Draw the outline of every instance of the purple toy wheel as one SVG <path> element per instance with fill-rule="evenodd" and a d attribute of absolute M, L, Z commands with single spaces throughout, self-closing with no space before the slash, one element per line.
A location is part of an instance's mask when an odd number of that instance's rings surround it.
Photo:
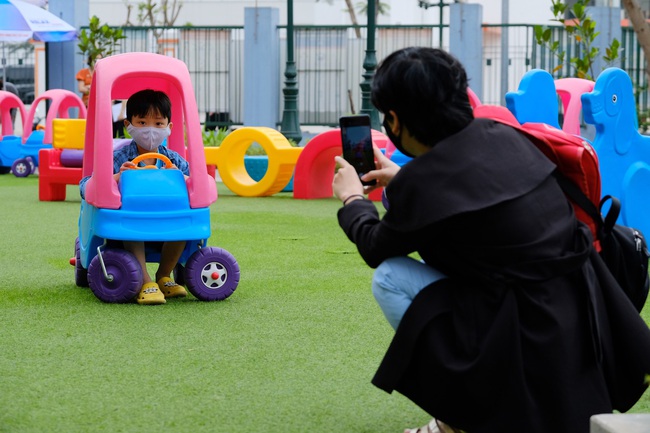
<path fill-rule="evenodd" d="M 36 165 L 34 159 L 30 156 L 29 156 L 25 158 L 25 159 L 29 165 L 30 169 L 30 173 L 35 173 L 36 167 Z"/>
<path fill-rule="evenodd" d="M 185 278 L 188 290 L 198 299 L 205 301 L 223 300 L 230 296 L 236 289 L 240 278 L 240 270 L 236 259 L 227 251 L 223 249 L 214 247 L 205 247 L 192 254 L 185 264 Z"/>
<path fill-rule="evenodd" d="M 127 251 L 116 249 L 102 251 L 102 258 L 110 281 L 105 277 L 101 264 L 99 255 L 95 256 L 91 261 L 88 270 L 88 279 L 90 287 L 97 298 L 104 302 L 111 303 L 124 303 L 132 301 L 139 292 L 141 288 L 143 280 L 141 268 L 135 256 Z"/>
<path fill-rule="evenodd" d="M 11 172 L 17 177 L 28 177 L 31 172 L 31 166 L 25 157 L 15 160 L 11 167 Z"/>
<path fill-rule="evenodd" d="M 78 287 L 89 287 L 88 278 L 88 271 L 82 267 L 80 257 L 79 239 L 77 238 L 75 241 L 75 282 Z"/>

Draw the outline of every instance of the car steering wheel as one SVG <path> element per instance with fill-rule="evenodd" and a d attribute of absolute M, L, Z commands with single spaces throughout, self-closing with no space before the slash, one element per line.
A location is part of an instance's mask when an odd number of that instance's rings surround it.
<path fill-rule="evenodd" d="M 135 164 L 137 169 L 157 169 L 157 165 L 146 165 L 143 167 L 138 167 L 137 164 L 143 160 L 152 158 L 160 160 L 165 164 L 165 168 L 169 169 L 173 167 L 172 163 L 168 157 L 162 154 L 154 152 L 145 153 L 138 156 L 132 160 L 132 163 Z"/>

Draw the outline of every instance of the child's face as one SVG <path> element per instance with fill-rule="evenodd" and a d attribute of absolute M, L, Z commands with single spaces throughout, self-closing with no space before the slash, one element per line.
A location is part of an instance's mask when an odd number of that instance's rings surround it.
<path fill-rule="evenodd" d="M 169 135 L 172 125 L 168 118 L 164 117 L 157 111 L 151 113 L 151 111 L 144 116 L 133 115 L 130 123 L 126 118 L 124 122 L 127 130 L 137 144 L 140 153 L 145 152 L 154 152 L 164 141 Z"/>
<path fill-rule="evenodd" d="M 171 126 L 168 119 L 164 117 L 158 112 L 154 113 L 149 112 L 146 116 L 142 117 L 135 115 L 132 116 L 131 123 L 134 127 L 147 127 L 166 128 L 167 126 Z"/>

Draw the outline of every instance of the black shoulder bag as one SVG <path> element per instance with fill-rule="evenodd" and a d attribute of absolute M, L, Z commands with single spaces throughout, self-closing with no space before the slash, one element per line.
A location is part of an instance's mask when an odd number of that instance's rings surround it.
<path fill-rule="evenodd" d="M 621 207 L 620 201 L 616 198 L 608 195 L 603 198 L 597 208 L 579 188 L 559 172 L 555 170 L 554 175 L 565 194 L 592 217 L 599 225 L 598 236 L 601 247 L 600 254 L 609 270 L 638 311 L 640 312 L 646 302 L 650 285 L 650 279 L 648 273 L 648 264 L 650 255 L 644 235 L 637 229 L 621 225 L 616 223 Z M 603 207 L 608 201 L 612 202 L 605 218 L 601 216 Z"/>

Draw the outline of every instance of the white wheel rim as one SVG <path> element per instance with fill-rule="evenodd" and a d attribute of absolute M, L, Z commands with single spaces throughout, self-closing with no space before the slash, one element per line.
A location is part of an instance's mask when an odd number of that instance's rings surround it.
<path fill-rule="evenodd" d="M 26 173 L 27 169 L 27 168 L 26 164 L 22 164 L 22 163 L 16 165 L 15 169 L 17 173 L 22 174 Z"/>
<path fill-rule="evenodd" d="M 204 285 L 209 288 L 214 289 L 218 289 L 226 283 L 227 279 L 227 269 L 220 263 L 216 262 L 212 262 L 204 266 L 201 272 L 201 279 Z M 214 278 L 216 274 L 217 278 Z"/>

